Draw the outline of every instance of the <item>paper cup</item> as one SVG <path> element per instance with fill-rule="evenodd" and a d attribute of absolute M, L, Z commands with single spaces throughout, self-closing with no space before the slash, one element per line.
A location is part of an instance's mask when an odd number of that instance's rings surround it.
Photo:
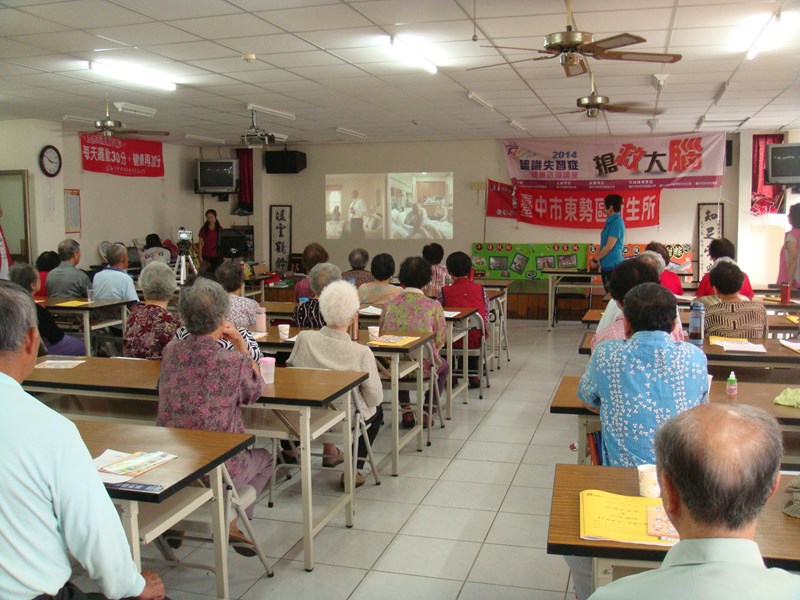
<path fill-rule="evenodd" d="M 651 464 L 646 464 L 637 466 L 639 482 L 639 494 L 643 497 L 655 498 L 660 496 L 660 489 L 657 477 L 656 466 Z"/>
<path fill-rule="evenodd" d="M 369 341 L 373 341 L 378 339 L 380 334 L 380 327 L 378 326 L 369 326 L 368 329 Z"/>
<path fill-rule="evenodd" d="M 274 357 L 265 357 L 261 359 L 259 364 L 262 377 L 266 384 L 270 384 L 274 383 L 275 369 L 275 362 L 276 362 Z"/>
<path fill-rule="evenodd" d="M 290 325 L 286 324 L 278 324 L 279 337 L 281 341 L 286 341 L 289 337 L 289 333 Z"/>

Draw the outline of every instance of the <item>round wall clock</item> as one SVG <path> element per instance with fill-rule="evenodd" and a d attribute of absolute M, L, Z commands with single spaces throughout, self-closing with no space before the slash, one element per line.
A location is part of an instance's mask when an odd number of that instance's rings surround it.
<path fill-rule="evenodd" d="M 47 145 L 42 148 L 39 157 L 39 165 L 42 172 L 49 177 L 54 177 L 58 175 L 62 167 L 62 158 L 58 149 L 52 145 Z"/>

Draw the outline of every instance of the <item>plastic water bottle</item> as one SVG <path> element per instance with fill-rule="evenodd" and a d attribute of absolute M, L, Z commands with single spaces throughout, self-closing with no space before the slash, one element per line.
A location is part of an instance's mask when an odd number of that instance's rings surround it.
<path fill-rule="evenodd" d="M 299 303 L 303 303 L 308 302 L 309 298 L 307 297 L 300 297 L 299 299 Z"/>
<path fill-rule="evenodd" d="M 689 335 L 689 342 L 699 346 L 703 346 L 704 334 L 704 327 L 705 305 L 701 302 L 695 301 L 690 304 Z"/>
<path fill-rule="evenodd" d="M 726 397 L 729 402 L 737 402 L 738 387 L 738 383 L 734 371 L 731 371 L 729 376 L 726 382 Z"/>
<path fill-rule="evenodd" d="M 266 332 L 267 328 L 266 309 L 262 307 L 256 308 L 256 315 L 255 332 Z"/>
<path fill-rule="evenodd" d="M 791 284 L 788 282 L 782 282 L 781 287 L 781 294 L 780 296 L 781 300 L 781 304 L 790 304 L 791 300 Z"/>

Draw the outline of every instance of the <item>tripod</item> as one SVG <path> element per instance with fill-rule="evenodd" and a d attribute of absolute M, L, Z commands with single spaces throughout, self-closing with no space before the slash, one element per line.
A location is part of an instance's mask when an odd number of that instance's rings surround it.
<path fill-rule="evenodd" d="M 174 270 L 175 275 L 178 280 L 179 285 L 183 285 L 187 278 L 187 267 L 196 275 L 198 272 L 194 261 L 189 252 L 191 245 L 182 240 L 178 243 L 179 249 L 179 256 L 175 263 Z"/>

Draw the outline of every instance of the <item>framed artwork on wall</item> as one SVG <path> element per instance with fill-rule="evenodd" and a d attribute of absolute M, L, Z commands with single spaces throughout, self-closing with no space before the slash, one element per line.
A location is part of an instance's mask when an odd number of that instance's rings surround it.
<path fill-rule="evenodd" d="M 270 269 L 274 271 L 283 273 L 289 269 L 291 250 L 291 233 L 292 207 L 289 205 L 270 205 L 270 231 L 269 240 L 270 248 L 269 252 L 270 256 Z"/>
<path fill-rule="evenodd" d="M 699 281 L 711 268 L 712 261 L 708 254 L 708 248 L 712 240 L 723 237 L 724 206 L 719 203 L 698 203 L 698 246 L 697 250 L 698 264 L 697 280 Z"/>

